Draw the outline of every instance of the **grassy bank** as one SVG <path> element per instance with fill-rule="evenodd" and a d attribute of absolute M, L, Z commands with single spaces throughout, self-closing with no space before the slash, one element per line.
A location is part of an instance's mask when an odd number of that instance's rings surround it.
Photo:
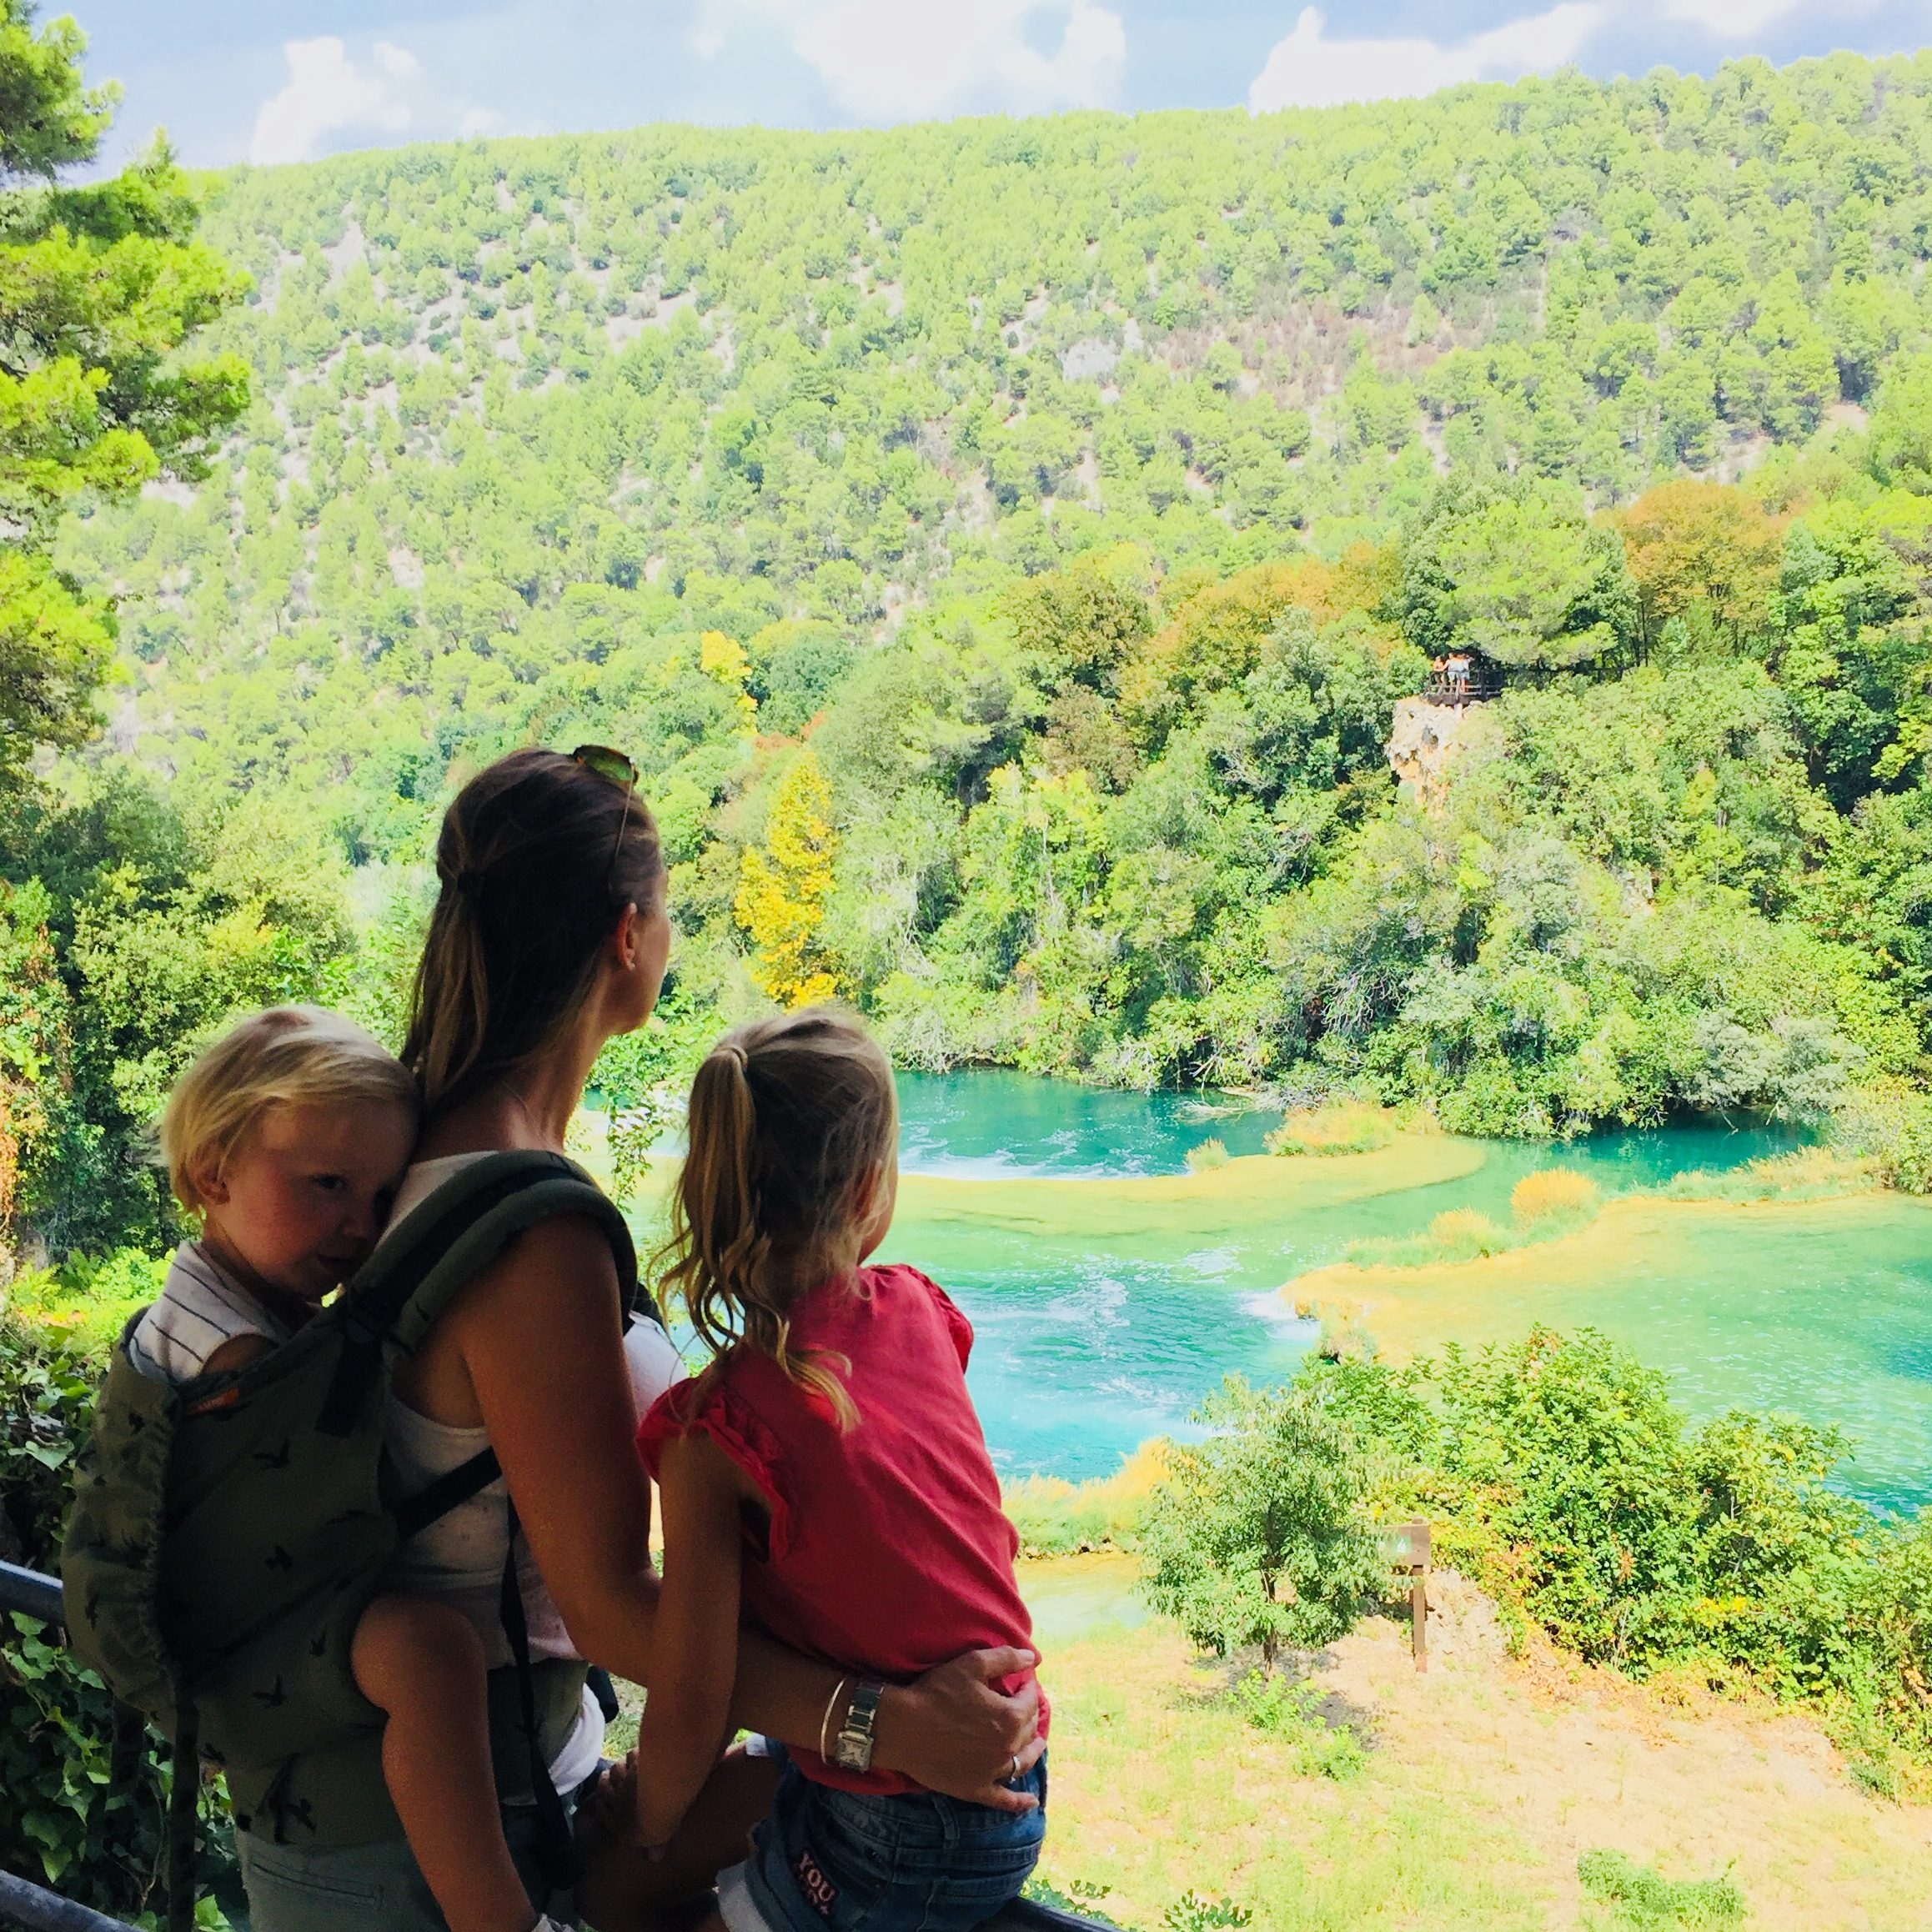
<path fill-rule="evenodd" d="M 1513 1660 L 1487 1603 L 1452 1578 L 1437 1578 L 1429 1673 L 1414 1673 L 1403 1626 L 1373 1618 L 1327 1654 L 1316 1676 L 1328 1719 L 1355 1728 L 1369 1745 L 1360 1771 L 1342 1781 L 1304 1770 L 1295 1740 L 1257 1731 L 1225 1696 L 1226 1669 L 1199 1664 L 1170 1625 L 1098 1630 L 1049 1647 L 1044 1671 L 1054 1702 L 1051 1823 L 1042 1873 L 1056 1888 L 1140 1932 L 1190 1924 L 1177 1904 L 1187 1892 L 1251 1911 L 1256 1932 L 1421 1932 L 1421 1928 L 1542 1932 L 1643 1924 L 1613 1901 L 1585 1894 L 1578 1861 L 1610 1850 L 1673 1881 L 1706 1879 L 1729 1870 L 1753 1927 L 1802 1932 L 1924 1932 L 1932 1889 L 1932 1811 L 1877 1804 L 1854 1789 L 1828 1742 L 1804 1720 L 1749 1700 L 1724 1704 L 1680 1689 L 1643 1687 L 1538 1653 Z M 1022 1585 L 1036 1593 L 1058 1565 L 1029 1565 Z"/>
<path fill-rule="evenodd" d="M 1038 1237 L 1058 1247 L 1172 1253 L 1176 1243 L 1196 1240 L 1220 1242 L 1272 1231 L 1294 1216 L 1466 1178 L 1480 1170 L 1487 1156 L 1483 1143 L 1433 1134 L 1399 1135 L 1381 1147 L 1322 1160 L 1292 1161 L 1265 1155 L 1237 1157 L 1208 1169 L 1180 1175 L 1098 1179 L 1026 1178 L 973 1180 L 916 1174 L 903 1176 L 891 1242 L 896 1251 L 908 1231 L 971 1226 Z"/>
<path fill-rule="evenodd" d="M 1666 1194 L 1634 1194 L 1608 1201 L 1588 1220 L 1543 1239 L 1500 1244 L 1478 1252 L 1459 1252 L 1447 1241 L 1435 1252 L 1343 1261 L 1305 1272 L 1282 1287 L 1282 1297 L 1304 1314 L 1331 1312 L 1366 1322 L 1380 1345 L 1400 1357 L 1455 1338 L 1477 1342 L 1519 1331 L 1531 1319 L 1563 1324 L 1603 1317 L 1618 1287 L 1636 1279 L 1673 1278 L 1728 1243 L 1769 1289 L 1779 1284 L 1774 1267 L 1784 1247 L 1815 1251 L 1824 1243 L 1850 1258 L 1867 1248 L 1896 1243 L 1899 1252 L 1924 1252 L 1932 1240 L 1932 1205 L 1894 1193 L 1872 1191 L 1726 1197 L 1714 1186 L 1709 1194 L 1688 1187 Z"/>

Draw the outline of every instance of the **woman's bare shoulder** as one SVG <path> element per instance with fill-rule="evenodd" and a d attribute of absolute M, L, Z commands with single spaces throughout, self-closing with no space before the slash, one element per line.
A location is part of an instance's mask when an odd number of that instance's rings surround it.
<path fill-rule="evenodd" d="M 451 1312 L 464 1307 L 490 1307 L 511 1298 L 520 1307 L 538 1297 L 553 1308 L 582 1301 L 602 1306 L 615 1296 L 619 1275 L 608 1232 L 587 1214 L 562 1213 L 550 1217 L 517 1235 L 489 1267 L 481 1271 L 454 1304 Z"/>
<path fill-rule="evenodd" d="M 587 1364 L 610 1354 L 615 1362 L 621 1342 L 617 1268 L 606 1233 L 586 1215 L 561 1214 L 544 1220 L 516 1237 L 498 1258 L 459 1289 L 412 1360 L 399 1368 L 398 1387 L 406 1402 L 432 1418 L 454 1426 L 475 1426 L 480 1418 L 474 1377 L 484 1362 L 552 1358 L 556 1349 Z"/>

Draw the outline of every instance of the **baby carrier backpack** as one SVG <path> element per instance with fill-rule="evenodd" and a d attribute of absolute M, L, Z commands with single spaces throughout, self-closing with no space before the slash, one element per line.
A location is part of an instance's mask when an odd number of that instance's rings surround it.
<path fill-rule="evenodd" d="M 349 1665 L 350 1639 L 400 1543 L 490 1484 L 500 1472 L 489 1449 L 413 1496 L 398 1496 L 384 1455 L 385 1418 L 396 1361 L 414 1351 L 454 1295 L 521 1232 L 560 1213 L 590 1217 L 610 1240 L 627 1311 L 659 1318 L 639 1289 L 630 1231 L 610 1201 L 574 1162 L 544 1152 L 502 1152 L 474 1161 L 410 1212 L 339 1297 L 289 1342 L 238 1373 L 201 1376 L 176 1388 L 144 1376 L 129 1361 L 124 1331 L 97 1403 L 90 1449 L 83 1459 L 61 1566 L 71 1646 L 114 1692 L 175 1741 L 170 1840 L 172 1924 L 190 1922 L 197 1754 L 225 1771 L 238 1827 L 286 1843 L 348 1846 L 401 1835 L 380 1768 L 381 1713 L 357 1691 Z M 544 1834 L 546 1875 L 559 1886 L 570 1883 L 570 1833 L 538 1740 L 568 1727 L 586 1681 L 582 1663 L 529 1660 L 512 1550 L 501 1602 L 514 1665 L 489 1677 L 491 1736 L 499 1769 L 526 1761 Z"/>

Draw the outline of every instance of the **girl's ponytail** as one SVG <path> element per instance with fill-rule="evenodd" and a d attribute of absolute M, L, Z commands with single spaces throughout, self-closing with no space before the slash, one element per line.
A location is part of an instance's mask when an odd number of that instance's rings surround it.
<path fill-rule="evenodd" d="M 687 1121 L 687 1153 L 672 1207 L 678 1252 L 665 1277 L 680 1290 L 700 1338 L 717 1352 L 742 1337 L 772 1354 L 775 1338 L 782 1345 L 783 1319 L 755 1300 L 755 1284 L 771 1245 L 758 1223 L 756 1114 L 742 1047 L 729 1040 L 712 1049 L 694 1078 Z"/>
<path fill-rule="evenodd" d="M 843 1428 L 858 1418 L 831 1357 L 802 1356 L 790 1350 L 789 1310 L 799 1294 L 856 1263 L 855 1229 L 862 1188 L 893 1160 L 898 1126 L 890 1063 L 855 1019 L 831 1007 L 816 1007 L 735 1028 L 706 1056 L 693 1081 L 687 1124 L 687 1152 L 672 1199 L 670 1236 L 661 1255 L 661 1280 L 683 1299 L 695 1331 L 716 1355 L 743 1344 L 768 1357 L 795 1381 L 824 1398 Z"/>

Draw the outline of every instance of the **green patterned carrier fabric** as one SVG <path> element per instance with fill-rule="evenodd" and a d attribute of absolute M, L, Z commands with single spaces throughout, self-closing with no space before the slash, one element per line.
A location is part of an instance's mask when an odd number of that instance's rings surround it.
<path fill-rule="evenodd" d="M 96 1409 L 92 1448 L 83 1464 L 61 1566 L 72 1646 L 119 1696 L 177 1739 L 198 1734 L 202 1756 L 225 1770 L 238 1827 L 285 1842 L 340 1847 L 400 1836 L 379 1767 L 382 1714 L 356 1690 L 349 1664 L 351 1636 L 400 1541 L 496 1478 L 489 1452 L 414 1498 L 389 1493 L 382 1445 L 394 1364 L 417 1347 L 456 1292 L 524 1230 L 560 1214 L 590 1217 L 610 1239 L 627 1306 L 637 1297 L 635 1253 L 623 1217 L 586 1174 L 560 1156 L 519 1152 L 491 1155 L 465 1167 L 409 1213 L 340 1297 L 289 1342 L 238 1374 L 202 1377 L 175 1388 L 141 1375 L 118 1345 Z M 491 1674 L 492 1736 L 505 1796 L 529 1794 L 577 1716 L 585 1666 L 549 1661 Z"/>

